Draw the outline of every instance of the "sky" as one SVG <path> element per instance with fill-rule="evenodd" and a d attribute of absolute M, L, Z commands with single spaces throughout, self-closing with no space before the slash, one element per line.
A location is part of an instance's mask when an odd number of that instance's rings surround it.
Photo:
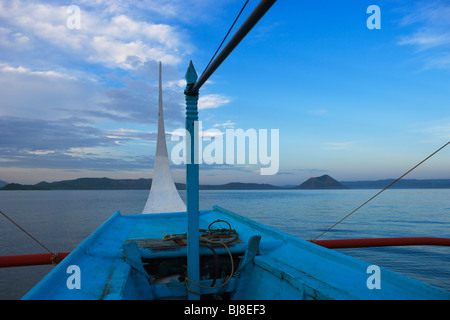
<path fill-rule="evenodd" d="M 200 183 L 254 182 L 281 185 L 298 185 L 310 177 L 328 174 L 341 181 L 386 179 L 398 177 L 450 140 L 450 1 L 375 0 L 309 1 L 279 0 L 200 90 L 199 115 L 204 130 L 249 129 L 279 130 L 279 169 L 275 175 L 261 175 L 262 164 L 201 164 Z M 83 177 L 102 177 L 126 179 L 151 178 L 156 144 L 158 88 L 158 61 L 162 61 L 164 113 L 169 155 L 176 144 L 169 134 L 185 125 L 184 76 L 191 60 L 200 76 L 245 2 L 241 0 L 144 0 L 136 1 L 88 0 L 70 1 L 0 0 L 0 180 L 25 184 L 73 179 Z M 410 174 L 406 178 L 427 179 L 450 178 L 450 146 Z M 175 182 L 185 182 L 185 166 L 172 164 Z M 231 35 L 260 1 L 250 0 Z M 371 4 L 379 7 L 379 16 L 366 11 Z M 368 20 L 372 23 L 378 22 L 380 28 L 368 28 Z"/>

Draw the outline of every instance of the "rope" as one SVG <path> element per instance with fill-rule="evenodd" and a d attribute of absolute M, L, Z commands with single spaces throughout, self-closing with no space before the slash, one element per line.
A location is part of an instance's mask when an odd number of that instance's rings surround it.
<path fill-rule="evenodd" d="M 238 238 L 238 234 L 235 229 L 231 229 L 231 225 L 227 221 L 223 220 L 216 220 L 208 226 L 208 229 L 199 229 L 200 235 L 200 242 L 212 244 L 228 244 L 234 241 Z M 182 234 L 171 234 L 173 235 L 166 234 L 163 240 L 167 241 L 172 240 L 179 244 L 184 246 L 187 245 L 187 233 Z M 228 224 L 229 228 L 227 229 L 223 228 L 221 229 L 211 229 L 212 225 L 219 222 L 224 222 Z"/>
<path fill-rule="evenodd" d="M 187 277 L 185 277 L 185 281 L 187 290 L 198 295 L 202 295 L 200 293 L 196 292 L 189 288 L 188 282 L 189 282 L 200 288 L 212 289 L 216 289 L 221 287 L 226 286 L 231 279 L 234 273 L 234 263 L 231 251 L 230 250 L 226 244 L 224 243 L 218 242 L 222 245 L 223 245 L 228 252 L 230 257 L 231 267 L 231 272 L 229 276 L 227 277 L 226 281 L 219 285 L 211 287 L 198 284 L 194 282 Z"/>
<path fill-rule="evenodd" d="M 215 289 L 226 286 L 233 276 L 234 272 L 234 262 L 232 254 L 230 250 L 227 245 L 239 238 L 236 230 L 232 229 L 230 224 L 224 220 L 216 220 L 209 225 L 207 229 L 199 229 L 200 235 L 200 243 L 219 244 L 223 246 L 228 252 L 230 258 L 231 268 L 231 273 L 223 283 L 219 285 L 215 286 L 204 286 L 194 282 L 186 276 L 185 279 L 186 289 L 194 294 L 201 295 L 200 293 L 193 290 L 189 288 L 189 282 L 196 286 L 200 288 Z M 172 240 L 181 245 L 187 245 L 187 233 L 182 234 L 175 234 L 171 235 L 167 234 L 164 237 L 164 241 Z M 229 228 L 215 229 L 210 229 L 214 224 L 219 222 L 223 222 L 228 224 Z"/>
<path fill-rule="evenodd" d="M 246 2 L 239 13 L 234 22 L 225 36 L 223 40 L 216 51 L 203 72 L 204 73 L 208 68 L 214 59 L 230 33 L 240 16 L 244 10 L 249 1 L 249 0 L 246 1 Z"/>
<path fill-rule="evenodd" d="M 450 144 L 450 141 L 430 155 L 422 161 L 409 170 L 396 180 L 379 192 L 371 198 L 354 210 L 343 218 L 337 222 L 314 239 L 315 241 L 333 228 L 340 223 L 349 217 L 357 211 L 375 198 L 383 192 L 389 188 L 418 167 L 436 154 Z"/>
<path fill-rule="evenodd" d="M 52 257 L 52 261 L 55 265 L 58 261 L 58 255 L 54 253 L 39 241 L 35 238 L 29 233 L 20 226 L 4 213 L 1 210 L 0 213 L 17 227 L 21 230 L 32 239 L 47 251 L 53 255 Z"/>

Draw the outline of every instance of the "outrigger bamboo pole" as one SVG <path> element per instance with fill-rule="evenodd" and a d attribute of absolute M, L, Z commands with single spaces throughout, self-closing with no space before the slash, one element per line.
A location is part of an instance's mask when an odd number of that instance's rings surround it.
<path fill-rule="evenodd" d="M 330 249 L 349 248 L 378 247 L 401 246 L 450 246 L 450 238 L 434 237 L 399 237 L 397 238 L 377 238 L 355 239 L 314 240 L 307 240 L 313 243 Z M 60 252 L 56 254 L 47 253 L 43 254 L 30 254 L 20 255 L 0 256 L 0 268 L 42 265 L 56 264 L 62 261 L 71 252 Z"/>
<path fill-rule="evenodd" d="M 450 238 L 426 237 L 401 237 L 399 238 L 386 238 L 352 239 L 319 240 L 308 240 L 311 242 L 316 244 L 330 249 L 345 248 L 379 247 L 394 246 L 416 246 L 427 245 L 446 246 L 450 246 Z"/>
<path fill-rule="evenodd" d="M 67 256 L 71 252 L 61 252 L 54 254 L 50 253 L 38 254 L 13 255 L 7 256 L 0 256 L 0 268 L 13 267 L 29 266 L 42 265 L 57 264 Z"/>

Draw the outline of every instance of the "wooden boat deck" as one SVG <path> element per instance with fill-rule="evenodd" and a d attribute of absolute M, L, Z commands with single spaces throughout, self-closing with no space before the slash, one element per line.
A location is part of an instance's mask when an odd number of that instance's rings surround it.
<path fill-rule="evenodd" d="M 367 269 L 370 264 L 332 250 L 327 249 L 268 227 L 218 207 L 200 213 L 200 228 L 207 228 L 211 222 L 219 219 L 227 221 L 239 233 L 239 240 L 228 246 L 236 264 L 233 276 L 226 286 L 214 289 L 207 288 L 213 284 L 220 285 L 226 278 L 201 280 L 202 289 L 189 284 L 190 288 L 205 295 L 219 293 L 233 299 L 250 299 L 255 300 L 276 299 L 450 299 L 450 293 L 396 273 L 381 268 L 381 289 L 368 289 L 366 283 L 369 276 Z M 89 237 L 84 241 L 22 299 L 154 299 L 183 298 L 187 296 L 186 282 L 177 280 L 177 276 L 165 282 L 158 282 L 148 270 L 155 264 L 165 260 L 177 261 L 186 257 L 187 248 L 172 241 L 162 241 L 166 234 L 183 234 L 187 228 L 186 213 L 177 213 L 142 215 L 121 215 L 118 211 Z M 210 248 L 200 246 L 200 254 L 202 258 L 221 257 L 221 261 L 230 261 L 229 254 L 225 247 L 218 245 L 214 247 L 214 255 Z M 70 265 L 77 265 L 80 269 L 81 289 L 69 289 L 66 284 L 71 274 L 66 271 Z M 258 254 L 254 257 L 255 243 L 251 239 L 256 236 L 261 239 L 256 247 Z"/>

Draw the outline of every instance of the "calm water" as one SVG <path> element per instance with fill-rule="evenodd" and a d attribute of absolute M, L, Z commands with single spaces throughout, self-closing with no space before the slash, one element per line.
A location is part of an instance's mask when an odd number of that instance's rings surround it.
<path fill-rule="evenodd" d="M 117 210 L 125 214 L 141 213 L 146 201 L 149 191 L 2 191 L 0 195 L 0 209 L 53 251 L 71 251 Z M 290 190 L 286 191 L 200 191 L 200 209 L 205 210 L 217 205 L 282 231 L 304 239 L 314 238 L 375 194 L 377 190 Z M 373 237 L 432 236 L 450 237 L 450 190 L 400 190 L 388 190 L 320 239 Z M 409 247 L 343 249 L 339 251 L 450 291 L 450 247 L 422 247 Z M 51 270 L 53 266 L 33 266 L 16 268 L 0 269 L 0 299 L 19 299 L 47 273 Z M 44 253 L 45 251 L 2 216 L 0 216 L 0 255 L 36 253 Z M 181 196 L 185 201 L 185 192 L 181 190 Z"/>

